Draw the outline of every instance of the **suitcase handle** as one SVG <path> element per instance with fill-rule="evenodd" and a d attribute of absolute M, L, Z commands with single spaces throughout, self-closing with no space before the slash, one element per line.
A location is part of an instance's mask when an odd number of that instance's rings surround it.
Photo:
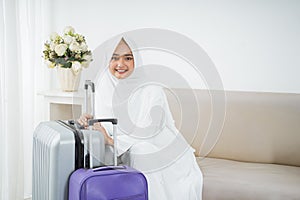
<path fill-rule="evenodd" d="M 114 166 L 117 166 L 118 165 L 117 160 L 117 136 L 116 132 L 117 130 L 116 128 L 118 121 L 116 118 L 107 118 L 103 119 L 92 119 L 88 120 L 88 124 L 90 128 L 92 127 L 94 123 L 101 122 L 111 122 L 113 125 L 113 132 L 114 148 Z"/>
<path fill-rule="evenodd" d="M 105 119 L 92 119 L 88 120 L 88 125 L 90 129 L 93 124 L 97 122 L 111 122 L 113 125 L 113 129 L 114 147 L 114 165 L 117 166 L 117 136 L 116 131 L 117 119 L 113 118 L 107 118 Z M 88 88 L 90 87 L 92 91 L 91 102 L 91 106 L 92 112 L 91 114 L 94 118 L 95 116 L 95 87 L 94 83 L 90 80 L 86 80 L 85 83 L 84 87 L 85 91 L 85 113 L 87 113 L 88 109 Z M 92 160 L 92 153 L 91 151 L 89 156 L 90 158 L 90 166 L 92 166 L 93 165 Z"/>
<path fill-rule="evenodd" d="M 93 169 L 93 172 L 103 171 L 110 170 L 115 170 L 126 169 L 126 166 L 104 166 L 102 167 L 101 167 Z"/>
<path fill-rule="evenodd" d="M 118 120 L 115 118 L 108 118 L 104 119 L 92 119 L 88 120 L 88 125 L 91 126 L 95 123 L 100 122 L 110 122 L 114 125 L 117 125 Z"/>
<path fill-rule="evenodd" d="M 90 87 L 92 92 L 91 95 L 92 95 L 91 98 L 91 114 L 94 118 L 95 112 L 95 87 L 94 83 L 90 80 L 86 80 L 84 85 L 85 93 L 85 97 L 84 112 L 87 113 L 88 113 L 88 88 Z"/>
<path fill-rule="evenodd" d="M 118 121 L 116 118 L 109 118 L 105 119 L 92 119 L 88 120 L 88 126 L 92 126 L 94 123 L 101 122 L 110 122 L 114 125 L 117 125 Z M 84 126 L 80 125 L 77 121 L 72 119 L 73 120 L 68 120 L 68 124 L 73 125 L 78 125 L 76 126 L 80 128 L 78 129 L 84 129 Z"/>
<path fill-rule="evenodd" d="M 87 90 L 89 86 L 91 87 L 93 94 L 95 92 L 95 88 L 94 83 L 90 80 L 86 80 L 85 82 L 84 89 Z"/>

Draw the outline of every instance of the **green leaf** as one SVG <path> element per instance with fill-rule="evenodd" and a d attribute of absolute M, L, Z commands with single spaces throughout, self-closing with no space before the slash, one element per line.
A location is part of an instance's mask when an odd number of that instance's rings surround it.
<path fill-rule="evenodd" d="M 60 57 L 55 59 L 55 63 L 58 64 L 64 65 L 68 62 L 63 58 Z"/>
<path fill-rule="evenodd" d="M 63 68 L 71 68 L 72 64 L 71 62 L 69 62 L 65 63 L 62 67 Z"/>

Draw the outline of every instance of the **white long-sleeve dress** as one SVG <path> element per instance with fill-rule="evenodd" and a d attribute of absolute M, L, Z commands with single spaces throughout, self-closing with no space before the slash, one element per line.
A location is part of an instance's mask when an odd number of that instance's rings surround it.
<path fill-rule="evenodd" d="M 96 83 L 95 117 L 100 118 L 114 117 L 118 118 L 117 145 L 116 146 L 119 158 L 126 164 L 143 172 L 147 178 L 149 194 L 149 200 L 202 200 L 202 192 L 203 178 L 194 156 L 194 150 L 185 140 L 176 127 L 171 113 L 169 109 L 168 102 L 162 87 L 157 85 L 149 84 L 144 85 L 139 83 L 144 77 L 143 73 L 137 73 L 139 68 L 135 67 L 135 71 L 130 77 L 125 80 L 119 80 L 112 76 L 109 70 L 105 70 Z M 138 62 L 135 50 L 131 46 L 135 61 L 135 66 Z M 105 124 L 102 124 L 108 132 L 112 133 L 111 127 Z M 126 41 L 130 46 L 130 41 Z"/>

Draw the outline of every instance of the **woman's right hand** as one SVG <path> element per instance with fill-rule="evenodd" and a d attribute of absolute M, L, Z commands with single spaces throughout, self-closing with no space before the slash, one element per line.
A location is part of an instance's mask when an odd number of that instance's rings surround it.
<path fill-rule="evenodd" d="M 85 113 L 84 114 L 83 113 L 77 121 L 81 126 L 84 126 L 84 128 L 88 128 L 88 120 L 93 118 L 93 116 L 89 114 Z"/>
<path fill-rule="evenodd" d="M 113 146 L 114 142 L 113 140 L 108 134 L 106 130 L 101 124 L 102 123 L 98 122 L 93 125 L 93 130 L 96 130 L 103 134 L 105 140 L 105 144 L 107 144 Z"/>

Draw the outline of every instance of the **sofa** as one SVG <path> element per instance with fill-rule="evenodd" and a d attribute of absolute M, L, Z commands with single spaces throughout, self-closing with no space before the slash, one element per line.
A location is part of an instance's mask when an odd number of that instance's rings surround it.
<path fill-rule="evenodd" d="M 213 91 L 196 89 L 192 91 L 192 99 L 190 89 L 171 89 L 166 92 L 170 108 L 177 127 L 190 143 L 195 150 L 196 159 L 203 174 L 203 200 L 248 200 L 280 200 L 300 199 L 300 94 L 259 92 L 223 91 Z M 183 124 L 183 117 L 191 119 L 199 119 L 195 130 L 195 124 L 188 126 Z M 213 119 L 219 120 L 223 119 L 218 128 L 211 127 Z M 184 107 L 191 113 L 184 113 Z M 210 134 L 212 139 L 214 143 L 208 140 Z M 219 98 L 221 101 L 214 101 L 213 98 Z M 205 146 L 206 142 L 210 143 L 210 147 Z"/>

